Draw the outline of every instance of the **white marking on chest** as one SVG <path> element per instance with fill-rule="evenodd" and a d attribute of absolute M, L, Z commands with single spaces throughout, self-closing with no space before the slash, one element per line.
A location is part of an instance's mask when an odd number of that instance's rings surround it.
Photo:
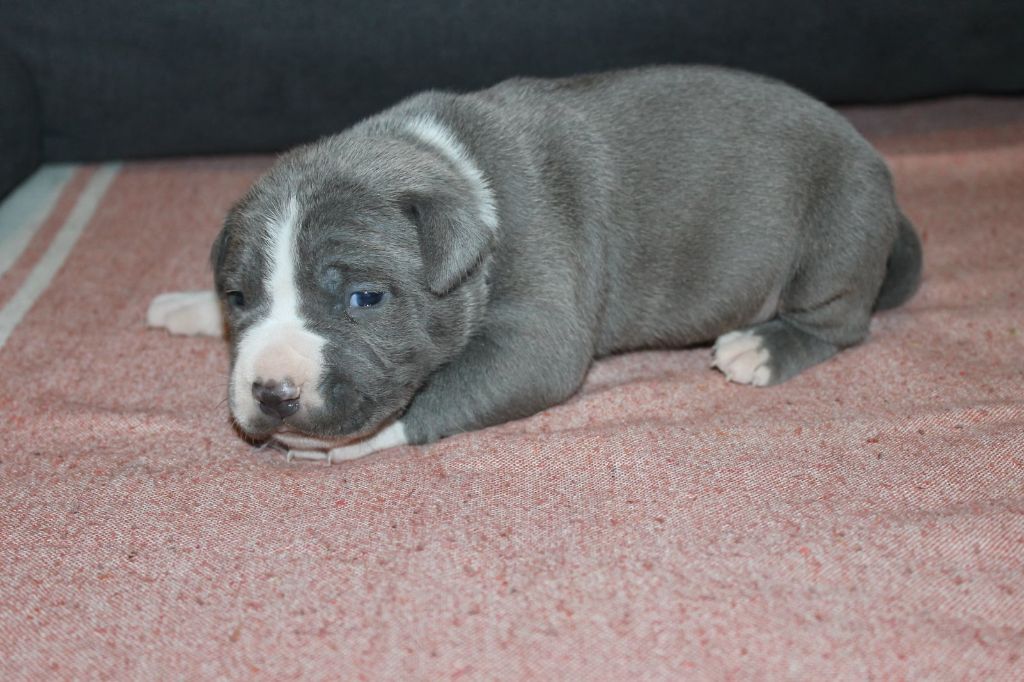
<path fill-rule="evenodd" d="M 244 430 L 249 420 L 260 414 L 251 390 L 254 382 L 289 381 L 300 389 L 300 409 L 318 407 L 324 403 L 317 389 L 322 372 L 322 349 L 326 342 L 324 338 L 308 330 L 300 313 L 300 293 L 296 282 L 297 240 L 299 225 L 299 208 L 293 196 L 280 215 L 267 226 L 266 241 L 267 272 L 264 278 L 264 294 L 269 303 L 269 310 L 266 317 L 246 330 L 238 341 L 238 352 L 232 377 L 231 406 L 236 419 Z"/>
<path fill-rule="evenodd" d="M 406 129 L 420 140 L 429 145 L 439 152 L 453 165 L 455 169 L 469 184 L 482 223 L 492 230 L 497 228 L 498 221 L 494 195 L 483 173 L 465 148 L 451 130 L 430 116 L 423 115 L 409 121 L 406 125 Z"/>

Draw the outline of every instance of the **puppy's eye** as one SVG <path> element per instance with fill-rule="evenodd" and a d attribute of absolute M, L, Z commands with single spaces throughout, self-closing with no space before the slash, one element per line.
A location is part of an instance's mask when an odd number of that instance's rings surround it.
<path fill-rule="evenodd" d="M 374 291 L 355 291 L 350 294 L 348 300 L 348 306 L 351 308 L 370 308 L 378 305 L 384 300 L 384 292 Z"/>
<path fill-rule="evenodd" d="M 245 307 L 245 298 L 242 292 L 233 290 L 226 292 L 225 298 L 229 306 L 234 309 L 241 309 Z"/>

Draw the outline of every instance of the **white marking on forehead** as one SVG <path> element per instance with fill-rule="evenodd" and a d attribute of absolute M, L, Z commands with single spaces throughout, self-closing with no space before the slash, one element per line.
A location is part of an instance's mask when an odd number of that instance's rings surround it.
<path fill-rule="evenodd" d="M 448 128 L 432 117 L 423 115 L 406 122 L 406 129 L 420 140 L 438 151 L 453 164 L 459 174 L 467 180 L 475 197 L 480 219 L 487 227 L 494 229 L 498 226 L 494 195 L 485 176 L 462 144 Z"/>
<path fill-rule="evenodd" d="M 259 415 L 258 406 L 250 393 L 253 382 L 290 380 L 299 387 L 301 394 L 300 403 L 303 409 L 322 405 L 322 399 L 317 390 L 322 371 L 322 349 L 326 342 L 322 337 L 308 330 L 300 314 L 300 296 L 296 280 L 297 244 L 300 210 L 295 198 L 291 197 L 280 214 L 268 222 L 264 241 L 267 258 L 267 272 L 264 278 L 264 290 L 270 304 L 267 316 L 244 332 L 238 343 L 238 353 L 232 377 L 231 406 L 237 421 L 244 429 L 250 419 Z"/>
<path fill-rule="evenodd" d="M 270 262 L 269 271 L 264 281 L 264 285 L 271 302 L 270 319 L 292 322 L 300 322 L 298 314 L 298 294 L 295 278 L 295 258 L 297 254 L 297 234 L 296 223 L 298 215 L 297 200 L 291 196 L 282 216 L 275 223 L 268 226 L 269 234 L 269 250 Z"/>

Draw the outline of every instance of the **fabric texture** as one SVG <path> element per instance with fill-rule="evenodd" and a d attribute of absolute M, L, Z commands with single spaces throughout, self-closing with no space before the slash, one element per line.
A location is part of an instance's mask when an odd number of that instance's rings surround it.
<path fill-rule="evenodd" d="M 279 452 L 247 446 L 229 426 L 226 406 L 227 352 L 220 340 L 172 337 L 143 327 L 146 304 L 160 291 L 208 287 L 207 252 L 223 213 L 270 160 L 264 157 L 147 162 L 82 167 L 57 188 L 50 209 L 0 280 L 0 413 L 4 414 L 0 450 L 0 677 L 7 680 L 50 679 L 835 679 L 1014 679 L 1024 667 L 1024 101 L 970 99 L 847 112 L 888 157 L 902 204 L 924 238 L 925 274 L 921 291 L 907 306 L 876 316 L 870 340 L 776 388 L 758 389 L 730 384 L 709 368 L 709 348 L 632 353 L 597 362 L 579 396 L 533 417 L 424 446 L 397 448 L 344 464 L 286 463 Z"/>

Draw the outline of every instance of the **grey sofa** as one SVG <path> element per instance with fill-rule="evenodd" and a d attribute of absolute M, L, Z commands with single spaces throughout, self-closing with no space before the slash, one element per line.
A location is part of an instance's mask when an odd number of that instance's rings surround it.
<path fill-rule="evenodd" d="M 1018 93 L 1024 91 L 1024 4 L 1018 0 L 835 0 L 654 0 L 636 3 L 590 0 L 517 2 L 414 0 L 152 2 L 148 0 L 6 0 L 0 7 L 0 196 L 42 162 L 276 150 L 335 130 L 411 92 L 427 88 L 475 88 L 515 74 L 554 75 L 658 62 L 699 62 L 732 65 L 780 77 L 830 102 L 881 102 L 959 93 Z"/>

